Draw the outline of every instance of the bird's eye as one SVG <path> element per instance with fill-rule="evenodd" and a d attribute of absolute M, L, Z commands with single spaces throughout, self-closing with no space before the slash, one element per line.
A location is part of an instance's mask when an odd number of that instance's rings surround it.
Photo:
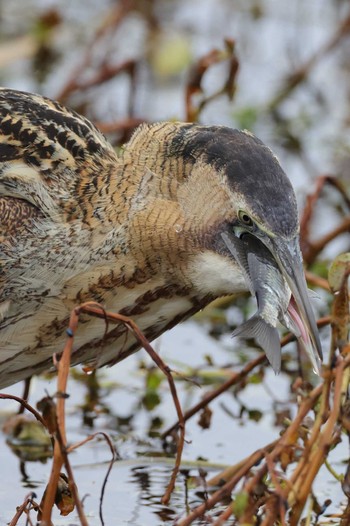
<path fill-rule="evenodd" d="M 252 225 L 253 227 L 253 221 L 248 214 L 243 211 L 240 211 L 238 215 L 239 215 L 239 219 L 243 225 L 251 227 Z"/>

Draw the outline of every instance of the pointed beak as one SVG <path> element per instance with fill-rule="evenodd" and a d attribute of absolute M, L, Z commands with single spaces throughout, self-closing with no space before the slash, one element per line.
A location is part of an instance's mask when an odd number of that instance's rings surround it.
<path fill-rule="evenodd" d="M 308 354 L 313 365 L 314 369 L 317 374 L 321 373 L 322 349 L 315 317 L 310 302 L 306 283 L 298 237 L 290 241 L 278 240 L 271 240 L 271 245 L 269 248 L 273 255 L 291 291 L 292 295 L 291 301 L 287 313 L 287 326 L 296 336 Z"/>

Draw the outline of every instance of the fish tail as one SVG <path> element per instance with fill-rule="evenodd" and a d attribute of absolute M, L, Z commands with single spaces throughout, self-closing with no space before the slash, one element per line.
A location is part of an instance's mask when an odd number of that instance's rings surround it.
<path fill-rule="evenodd" d="M 232 334 L 232 337 L 237 337 L 246 339 L 253 338 L 260 347 L 264 350 L 269 361 L 273 369 L 276 374 L 280 372 L 281 364 L 281 351 L 280 338 L 277 329 L 268 323 L 258 315 L 251 318 L 240 326 L 236 328 Z"/>

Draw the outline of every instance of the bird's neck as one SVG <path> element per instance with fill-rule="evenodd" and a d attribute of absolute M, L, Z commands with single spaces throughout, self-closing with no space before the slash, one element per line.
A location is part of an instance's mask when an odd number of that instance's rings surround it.
<path fill-rule="evenodd" d="M 178 287 L 197 297 L 208 298 L 208 293 L 215 297 L 224 293 L 227 285 L 218 274 L 221 258 L 209 249 L 205 249 L 205 237 L 217 228 L 216 220 L 223 215 L 223 203 L 227 203 L 225 184 L 220 184 L 220 178 L 211 177 L 210 167 L 199 159 L 194 160 L 190 157 L 186 160 L 183 155 L 176 155 L 174 142 L 177 148 L 182 128 L 189 125 L 167 123 L 141 127 L 122 151 L 117 166 L 111 165 L 104 173 L 103 191 L 95 198 L 94 209 L 104 214 L 100 219 L 97 212 L 92 218 L 95 233 L 98 238 L 116 236 L 113 251 L 115 259 L 115 275 L 128 282 L 133 280 L 152 281 L 158 276 L 160 286 Z M 212 290 L 217 280 L 217 287 Z"/>

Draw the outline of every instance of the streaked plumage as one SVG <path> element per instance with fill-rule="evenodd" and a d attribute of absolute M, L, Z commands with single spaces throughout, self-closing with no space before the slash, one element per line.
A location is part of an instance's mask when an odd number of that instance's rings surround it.
<path fill-rule="evenodd" d="M 277 241 L 298 246 L 298 223 L 295 199 L 291 185 L 271 151 L 251 134 L 223 127 L 210 127 L 180 123 L 165 123 L 141 126 L 118 156 L 104 137 L 88 120 L 44 97 L 1 88 L 0 99 L 0 388 L 51 367 L 53 353 L 63 348 L 70 311 L 75 305 L 90 300 L 100 302 L 108 309 L 132 317 L 150 340 L 200 309 L 215 297 L 249 289 L 240 267 L 227 249 L 220 235 L 222 231 L 239 233 L 242 228 L 239 217 L 242 210 L 249 214 L 271 252 Z M 121 326 L 111 328 L 106 338 L 101 320 L 86 318 L 77 331 L 73 360 L 98 366 L 117 362 L 139 348 L 133 337 Z M 321 349 L 314 329 L 315 321 L 311 319 L 311 330 L 316 348 Z M 294 247 L 296 261 L 301 268 L 300 252 Z M 306 317 L 313 317 L 307 304 Z"/>

